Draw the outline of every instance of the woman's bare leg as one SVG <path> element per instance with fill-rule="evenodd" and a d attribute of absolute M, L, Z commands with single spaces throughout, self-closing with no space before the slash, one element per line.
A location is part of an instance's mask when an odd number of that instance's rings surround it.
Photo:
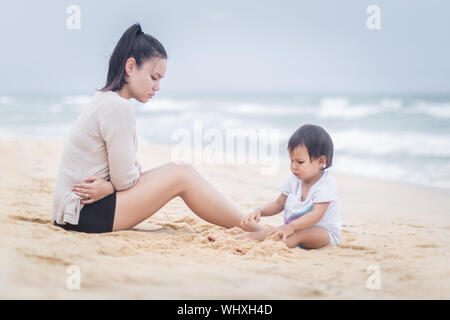
<path fill-rule="evenodd" d="M 268 235 L 269 229 L 264 229 L 264 230 L 252 232 L 244 232 L 239 234 L 235 236 L 235 239 L 239 240 L 248 239 L 257 240 L 261 242 L 265 240 L 266 239 Z"/>
<path fill-rule="evenodd" d="M 227 228 L 236 227 L 241 227 L 240 223 L 243 217 L 242 213 L 226 199 L 189 164 L 176 164 L 172 162 L 162 166 L 143 173 L 138 182 L 131 188 L 125 191 L 117 192 L 115 218 L 114 219 L 113 231 L 123 230 L 128 229 L 140 223 L 155 213 L 169 201 L 179 195 L 192 211 L 201 218 L 213 224 Z M 245 231 L 256 231 L 264 229 L 255 223 L 245 226 Z"/>

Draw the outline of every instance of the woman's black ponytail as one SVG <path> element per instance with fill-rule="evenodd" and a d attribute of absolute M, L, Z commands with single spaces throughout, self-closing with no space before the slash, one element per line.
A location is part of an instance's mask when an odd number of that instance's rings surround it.
<path fill-rule="evenodd" d="M 155 57 L 167 59 L 167 54 L 162 44 L 157 39 L 150 35 L 143 32 L 139 23 L 136 23 L 127 29 L 120 38 L 110 58 L 106 84 L 100 91 L 116 91 L 121 89 L 126 82 L 125 75 L 125 65 L 128 58 L 133 57 L 136 61 L 137 66 L 140 67 L 144 61 Z"/>

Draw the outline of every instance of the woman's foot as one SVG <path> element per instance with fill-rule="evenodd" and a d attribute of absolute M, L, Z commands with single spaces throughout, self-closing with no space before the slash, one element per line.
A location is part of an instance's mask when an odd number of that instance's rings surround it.
<path fill-rule="evenodd" d="M 261 230 L 263 231 L 248 232 L 244 232 L 235 236 L 234 238 L 237 240 L 252 239 L 252 240 L 263 241 L 266 239 L 267 235 L 267 230 Z"/>

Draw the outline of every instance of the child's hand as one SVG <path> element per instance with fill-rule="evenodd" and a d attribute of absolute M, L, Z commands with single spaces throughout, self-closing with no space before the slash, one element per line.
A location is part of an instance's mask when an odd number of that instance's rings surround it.
<path fill-rule="evenodd" d="M 275 235 L 276 238 L 282 238 L 282 241 L 285 242 L 287 237 L 294 233 L 296 231 L 295 230 L 291 224 L 287 224 L 285 225 L 273 228 L 269 228 L 268 235 L 268 236 L 273 235 Z"/>
<path fill-rule="evenodd" d="M 250 214 L 241 221 L 241 226 L 243 226 L 243 227 L 248 224 L 252 222 L 258 223 L 260 221 L 261 215 L 261 211 L 258 207 L 258 209 L 256 209 Z"/>

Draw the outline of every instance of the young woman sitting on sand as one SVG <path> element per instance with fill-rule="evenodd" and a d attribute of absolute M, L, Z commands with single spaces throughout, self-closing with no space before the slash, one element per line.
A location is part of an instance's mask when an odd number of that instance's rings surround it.
<path fill-rule="evenodd" d="M 295 131 L 288 141 L 288 149 L 291 162 L 290 169 L 292 173 L 288 180 L 279 186 L 281 193 L 276 200 L 256 210 L 241 221 L 244 228 L 250 223 L 259 223 L 261 216 L 271 216 L 284 211 L 284 225 L 277 227 L 255 232 L 240 234 L 235 238 L 244 239 L 248 238 L 263 241 L 267 236 L 272 235 L 276 238 L 281 238 L 289 248 L 297 247 L 313 249 L 323 247 L 327 245 L 338 245 L 341 235 L 341 223 L 339 209 L 339 199 L 335 180 L 326 169 L 332 166 L 333 150 L 333 144 L 330 136 L 323 128 L 313 125 L 304 125 Z"/>
<path fill-rule="evenodd" d="M 201 218 L 213 224 L 227 228 L 238 227 L 248 231 L 264 230 L 253 221 L 241 227 L 242 213 L 228 201 L 189 164 L 172 162 L 154 169 L 142 172 L 139 164 L 136 159 L 137 143 L 135 128 L 134 112 L 129 100 L 133 98 L 143 103 L 147 102 L 160 88 L 160 81 L 166 73 L 167 54 L 161 43 L 151 35 L 143 33 L 139 24 L 135 24 L 126 30 L 118 42 L 110 58 L 106 84 L 93 98 L 80 114 L 70 132 L 65 145 L 58 173 L 53 200 L 52 219 L 55 225 L 70 230 L 91 233 L 102 233 L 129 229 L 150 217 L 169 201 L 177 196 L 181 197 L 191 210 Z"/>

